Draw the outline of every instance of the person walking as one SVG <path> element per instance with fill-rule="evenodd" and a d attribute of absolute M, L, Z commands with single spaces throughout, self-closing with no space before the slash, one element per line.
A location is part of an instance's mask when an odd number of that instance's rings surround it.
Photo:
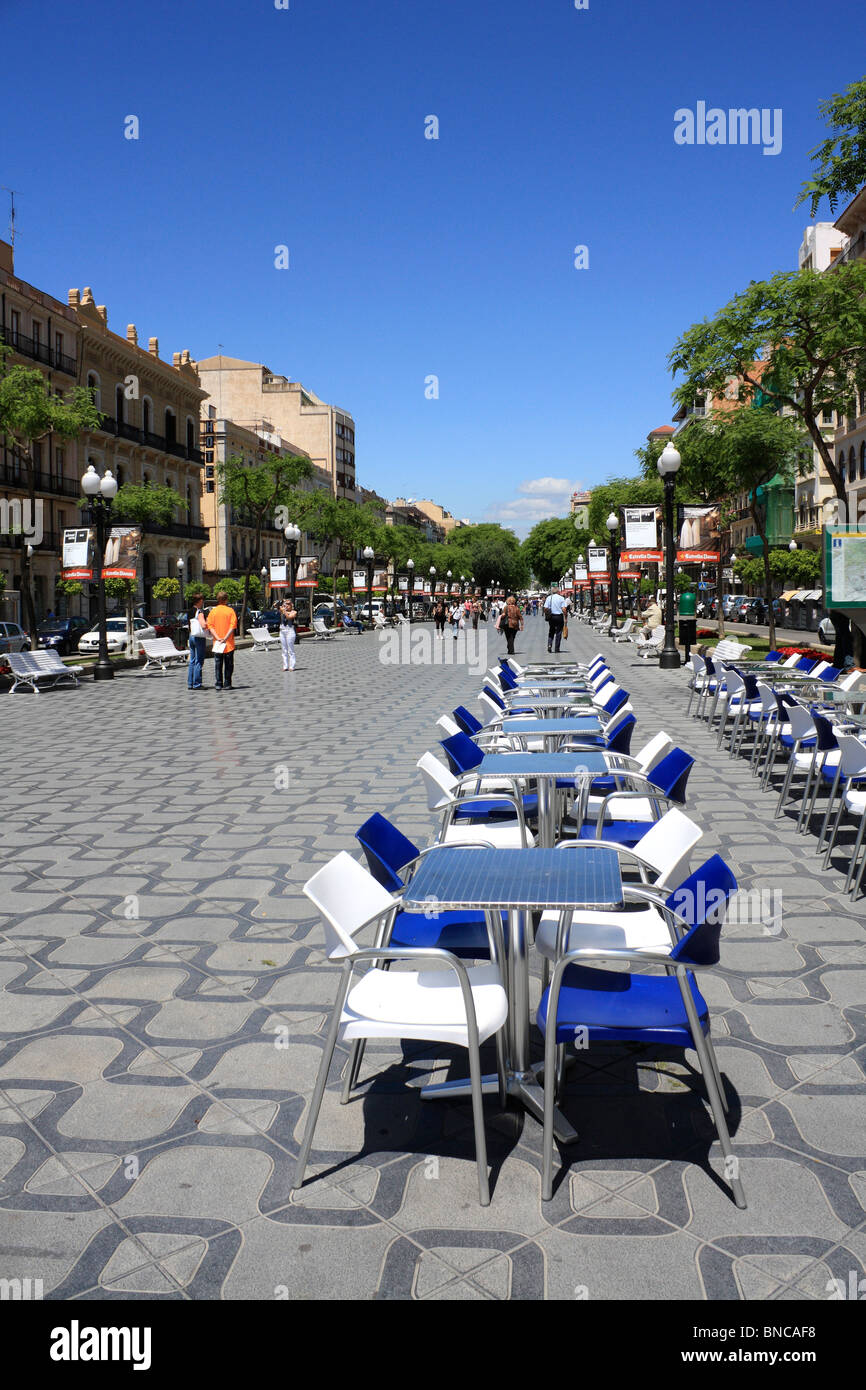
<path fill-rule="evenodd" d="M 514 643 L 517 632 L 524 628 L 524 621 L 515 596 L 511 594 L 507 599 L 499 623 L 500 630 L 504 633 L 507 645 L 507 653 L 510 655 L 514 654 Z"/>
<path fill-rule="evenodd" d="M 481 605 L 476 599 L 472 605 L 471 611 L 472 615 L 472 625 L 474 631 L 478 629 L 479 618 L 481 614 Z"/>
<path fill-rule="evenodd" d="M 290 598 L 285 598 L 278 609 L 280 621 L 279 635 L 282 654 L 284 671 L 294 671 L 296 664 L 295 651 L 297 612 Z"/>
<path fill-rule="evenodd" d="M 207 626 L 214 638 L 213 649 L 215 669 L 215 686 L 217 690 L 232 688 L 235 647 L 235 634 L 237 627 L 237 616 L 233 609 L 228 606 L 226 592 L 220 591 L 216 596 L 216 605 L 210 612 L 207 619 Z"/>
<path fill-rule="evenodd" d="M 444 628 L 447 614 L 444 602 L 442 599 L 436 601 L 433 611 L 433 616 L 436 632 L 440 640 L 444 640 Z"/>
<path fill-rule="evenodd" d="M 452 607 L 450 614 L 450 620 L 452 627 L 454 640 L 457 641 L 460 626 L 463 615 L 463 611 L 462 607 L 459 603 L 455 603 Z"/>
<path fill-rule="evenodd" d="M 194 594 L 192 598 L 189 613 L 189 642 L 188 689 L 203 689 L 203 666 L 206 649 L 207 622 L 203 608 L 204 600 L 202 594 Z"/>
<path fill-rule="evenodd" d="M 567 607 L 567 602 L 561 593 L 553 590 L 544 601 L 544 613 L 549 624 L 547 650 L 559 653 L 561 645 Z"/>

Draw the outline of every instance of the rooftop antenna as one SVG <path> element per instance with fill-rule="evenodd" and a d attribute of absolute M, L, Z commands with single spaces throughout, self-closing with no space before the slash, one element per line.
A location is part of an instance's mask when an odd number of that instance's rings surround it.
<path fill-rule="evenodd" d="M 15 191 L 3 186 L 4 190 L 10 192 L 10 212 L 9 231 L 10 245 L 14 250 L 15 236 L 15 205 L 14 203 Z"/>

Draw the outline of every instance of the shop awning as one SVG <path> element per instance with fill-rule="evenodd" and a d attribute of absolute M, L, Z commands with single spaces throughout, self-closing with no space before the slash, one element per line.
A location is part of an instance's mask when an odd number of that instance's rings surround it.
<path fill-rule="evenodd" d="M 822 599 L 822 590 L 811 590 L 806 596 L 806 600 L 816 602 Z"/>
<path fill-rule="evenodd" d="M 792 590 L 793 591 L 788 591 L 781 594 L 781 601 L 785 602 L 789 602 L 795 595 L 798 591 Z"/>
<path fill-rule="evenodd" d="M 800 602 L 806 601 L 812 591 L 803 589 L 794 592 L 791 598 L 791 601 Z"/>

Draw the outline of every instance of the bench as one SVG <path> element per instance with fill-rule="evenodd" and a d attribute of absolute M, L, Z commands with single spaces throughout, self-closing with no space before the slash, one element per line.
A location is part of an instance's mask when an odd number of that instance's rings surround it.
<path fill-rule="evenodd" d="M 165 675 L 170 665 L 187 664 L 190 652 L 177 649 L 170 637 L 151 639 L 141 639 L 139 645 L 146 658 L 146 662 L 142 670 L 142 674 L 155 670 L 161 670 Z"/>
<path fill-rule="evenodd" d="M 665 639 L 665 625 L 659 625 L 653 629 L 651 637 L 647 640 L 640 635 L 635 642 L 635 647 L 638 654 L 643 658 L 648 658 L 660 654 L 663 648 Z"/>
<path fill-rule="evenodd" d="M 41 685 L 55 686 L 63 682 L 68 682 L 76 686 L 80 683 L 77 677 L 84 671 L 82 666 L 66 666 L 57 652 L 52 650 L 32 652 L 9 653 L 4 655 L 14 679 L 9 694 L 13 693 L 20 686 L 29 686 L 33 692 L 39 694 Z"/>
<path fill-rule="evenodd" d="M 267 652 L 273 647 L 279 648 L 280 644 L 280 640 L 278 635 L 270 633 L 266 627 L 250 627 L 249 634 L 253 640 L 253 650 Z"/>
<path fill-rule="evenodd" d="M 622 627 L 618 629 L 613 629 L 610 633 L 612 640 L 616 642 L 630 641 L 635 624 L 634 619 L 629 618 L 624 623 Z"/>
<path fill-rule="evenodd" d="M 314 617 L 312 621 L 316 640 L 330 640 L 334 637 L 331 630 L 327 628 L 323 618 Z"/>
<path fill-rule="evenodd" d="M 715 660 L 726 661 L 735 660 L 744 655 L 752 649 L 750 645 L 743 644 L 733 639 L 725 639 L 721 640 L 709 653 Z"/>

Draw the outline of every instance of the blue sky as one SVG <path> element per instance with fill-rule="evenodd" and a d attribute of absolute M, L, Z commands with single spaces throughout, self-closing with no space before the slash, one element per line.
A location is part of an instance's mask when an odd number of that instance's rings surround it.
<path fill-rule="evenodd" d="M 754 279 L 794 267 L 809 207 L 792 208 L 822 130 L 816 103 L 863 75 L 861 0 L 839 0 L 827 25 L 807 0 L 695 5 L 694 0 L 591 0 L 585 11 L 564 0 L 294 0 L 282 11 L 270 0 L 146 0 L 125 7 L 102 0 L 45 8 L 8 2 L 0 4 L 4 49 L 34 59 L 6 65 L 0 183 L 17 190 L 16 271 L 65 302 L 68 287 L 90 285 L 116 332 L 135 321 L 140 339 L 158 335 L 163 357 L 186 347 L 198 359 L 218 352 L 264 362 L 355 415 L 357 479 L 387 496 L 432 496 L 460 517 L 503 520 L 522 535 L 537 518 L 567 511 L 567 492 L 632 470 L 634 448 L 671 415 L 667 354 L 679 333 Z M 766 156 L 759 145 L 676 145 L 674 112 L 710 106 L 782 109 L 782 151 Z M 274 247 L 289 246 L 289 270 L 274 269 Z M 124 139 L 124 117 L 140 120 L 139 140 Z M 576 245 L 589 247 L 589 269 L 574 269 Z M 425 140 L 425 117 L 439 119 L 439 140 Z M 439 377 L 439 399 L 425 398 L 425 380 Z M 0 233 L 6 239 L 8 195 L 3 193 Z"/>

